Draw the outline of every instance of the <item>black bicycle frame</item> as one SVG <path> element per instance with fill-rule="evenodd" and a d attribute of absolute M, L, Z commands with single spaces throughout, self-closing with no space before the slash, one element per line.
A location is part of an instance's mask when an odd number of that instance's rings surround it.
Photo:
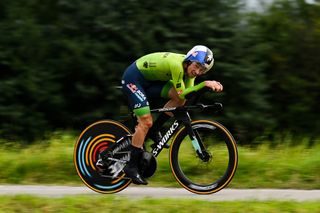
<path fill-rule="evenodd" d="M 184 107 L 174 107 L 172 108 L 164 108 L 151 110 L 151 112 L 171 112 L 173 113 L 176 120 L 175 120 L 167 131 L 156 145 L 154 149 L 152 150 L 152 154 L 156 157 L 158 156 L 164 147 L 164 146 L 171 138 L 176 132 L 181 124 L 183 124 L 188 132 L 189 135 L 191 139 L 196 138 L 194 139 L 199 140 L 193 130 L 191 124 L 191 119 L 189 114 L 186 108 Z M 200 144 L 202 144 L 201 141 Z"/>
<path fill-rule="evenodd" d="M 201 104 L 193 106 L 174 107 L 170 108 L 166 108 L 154 109 L 150 111 L 158 113 L 160 112 L 164 113 L 165 112 L 171 112 L 175 115 L 174 116 L 176 119 L 161 139 L 152 150 L 152 154 L 156 157 L 158 156 L 164 147 L 170 139 L 176 132 L 177 131 L 179 126 L 183 124 L 187 132 L 198 155 L 201 159 L 205 159 L 207 157 L 202 152 L 206 149 L 205 148 L 197 131 L 192 130 L 191 119 L 188 110 L 196 109 L 215 108 L 217 112 L 218 111 L 222 109 L 222 104 L 218 103 L 213 104 L 215 105 L 205 105 Z"/>

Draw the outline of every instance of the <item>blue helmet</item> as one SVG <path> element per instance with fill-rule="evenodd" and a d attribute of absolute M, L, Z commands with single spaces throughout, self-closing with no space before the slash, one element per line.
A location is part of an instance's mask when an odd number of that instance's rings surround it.
<path fill-rule="evenodd" d="M 203 66 L 205 71 L 203 72 L 205 73 L 209 71 L 212 67 L 214 63 L 214 61 L 213 54 L 211 50 L 205 46 L 201 45 L 196 45 L 189 51 L 185 57 L 184 61 L 197 62 Z"/>

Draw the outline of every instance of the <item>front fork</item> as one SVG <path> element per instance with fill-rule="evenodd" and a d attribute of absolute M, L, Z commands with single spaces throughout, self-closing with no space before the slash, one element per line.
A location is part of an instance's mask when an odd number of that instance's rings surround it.
<path fill-rule="evenodd" d="M 191 140 L 193 146 L 199 158 L 205 162 L 209 161 L 210 160 L 210 156 L 208 152 L 207 152 L 205 147 L 200 136 L 197 131 L 197 130 L 192 129 L 191 123 L 187 124 L 185 124 L 185 126 L 187 130 L 189 136 Z"/>
<path fill-rule="evenodd" d="M 181 110 L 177 110 L 175 113 L 175 117 L 180 121 L 181 121 L 183 125 L 184 125 L 191 140 L 192 144 L 193 148 L 194 146 L 195 151 L 200 159 L 204 161 L 208 161 L 210 157 L 205 148 L 202 141 L 200 136 L 197 131 L 192 128 L 190 115 L 189 114 L 187 111 Z"/>

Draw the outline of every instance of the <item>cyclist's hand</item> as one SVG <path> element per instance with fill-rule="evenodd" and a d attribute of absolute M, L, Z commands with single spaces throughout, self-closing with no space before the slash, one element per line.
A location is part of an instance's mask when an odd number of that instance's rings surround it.
<path fill-rule="evenodd" d="M 223 90 L 223 87 L 221 83 L 217 81 L 205 81 L 205 86 L 211 88 L 213 91 L 220 92 Z"/>

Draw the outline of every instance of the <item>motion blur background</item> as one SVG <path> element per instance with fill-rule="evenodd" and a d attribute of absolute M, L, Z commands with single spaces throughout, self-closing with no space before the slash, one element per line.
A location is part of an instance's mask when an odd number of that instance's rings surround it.
<path fill-rule="evenodd" d="M 28 144 L 55 131 L 73 130 L 79 132 L 89 123 L 106 118 L 119 118 L 122 93 L 113 87 L 119 84 L 123 70 L 137 58 L 148 53 L 158 51 L 169 51 L 185 53 L 194 45 L 203 44 L 213 49 L 215 60 L 213 71 L 197 80 L 214 79 L 222 82 L 224 86 L 224 93 L 207 95 L 205 101 L 212 99 L 223 103 L 225 107 L 224 112 L 217 116 L 234 134 L 239 144 L 258 144 L 267 139 L 272 141 L 273 137 L 290 134 L 295 137 L 307 137 L 310 147 L 319 139 L 320 119 L 319 107 L 320 101 L 320 1 L 288 0 L 262 1 L 221 0 L 148 1 L 144 0 L 109 0 L 105 1 L 97 0 L 84 1 L 80 0 L 27 0 L 0 0 L 0 138 L 6 141 L 17 141 Z"/>

